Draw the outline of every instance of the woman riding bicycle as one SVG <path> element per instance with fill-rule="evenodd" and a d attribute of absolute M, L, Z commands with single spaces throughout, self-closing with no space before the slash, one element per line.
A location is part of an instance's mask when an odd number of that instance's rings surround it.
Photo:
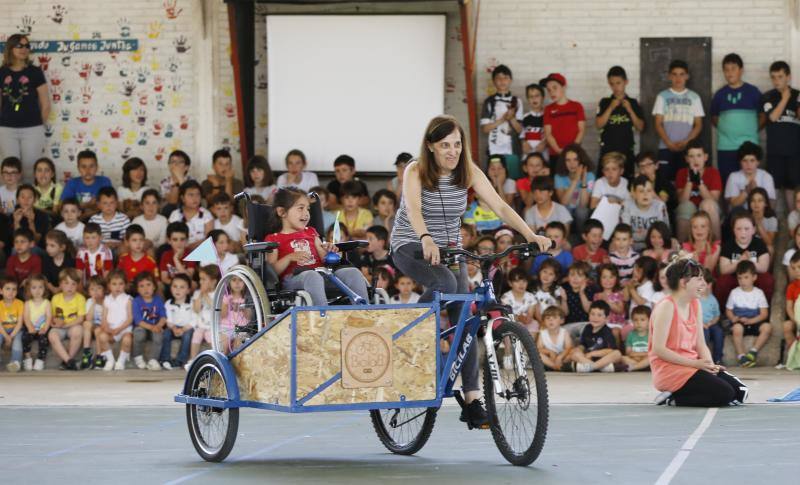
<path fill-rule="evenodd" d="M 419 158 L 409 163 L 405 170 L 402 196 L 392 232 L 391 248 L 395 265 L 406 275 L 425 286 L 420 302 L 432 302 L 434 290 L 443 293 L 468 293 L 468 278 L 465 262 L 460 262 L 456 268 L 440 266 L 440 248 L 461 247 L 460 226 L 467 203 L 467 193 L 470 188 L 498 215 L 503 222 L 523 235 L 527 241 L 538 244 L 542 252 L 548 250 L 551 244 L 550 239 L 535 234 L 519 215 L 499 196 L 486 176 L 472 161 L 469 151 L 464 149 L 466 139 L 463 129 L 453 116 L 443 115 L 434 118 L 429 122 L 421 145 Z M 477 346 L 472 345 L 465 359 L 461 372 L 463 390 L 467 406 L 460 419 L 478 428 L 483 427 L 489 422 L 480 399 Z M 460 305 L 450 305 L 447 312 L 451 323 L 456 323 Z"/>

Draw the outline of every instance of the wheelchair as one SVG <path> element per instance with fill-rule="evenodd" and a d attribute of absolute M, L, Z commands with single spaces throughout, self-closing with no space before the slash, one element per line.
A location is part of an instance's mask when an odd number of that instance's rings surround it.
<path fill-rule="evenodd" d="M 264 241 L 269 223 L 275 216 L 273 207 L 252 200 L 249 194 L 244 192 L 234 195 L 235 203 L 243 203 L 247 232 L 247 243 L 243 245 L 247 264 L 235 266 L 222 275 L 215 296 L 213 326 L 228 327 L 228 335 L 233 334 L 232 338 L 225 338 L 225 331 L 214 330 L 215 340 L 212 344 L 215 350 L 228 351 L 244 343 L 273 319 L 296 306 L 312 306 L 311 296 L 307 291 L 282 289 L 279 276 L 268 263 L 266 254 L 277 249 L 277 244 Z M 321 203 L 318 194 L 311 192 L 310 223 L 324 240 L 325 230 Z M 351 297 L 326 277 L 327 306 L 351 304 Z M 347 241 L 336 244 L 343 259 L 336 267 L 351 265 L 348 255 L 367 245 L 367 241 Z M 236 321 L 226 321 L 227 315 L 222 314 L 230 305 L 225 306 L 224 295 L 235 292 L 243 294 L 235 308 Z M 375 288 L 368 284 L 369 304 L 389 304 L 389 296 L 384 289 Z M 330 267 L 320 267 L 315 270 L 324 273 L 330 273 Z M 257 279 L 262 285 L 253 284 Z"/>

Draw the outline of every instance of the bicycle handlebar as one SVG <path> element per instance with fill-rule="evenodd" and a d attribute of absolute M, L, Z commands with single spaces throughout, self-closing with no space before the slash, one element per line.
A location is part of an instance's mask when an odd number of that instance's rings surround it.
<path fill-rule="evenodd" d="M 461 248 L 440 248 L 440 254 L 443 262 L 448 262 L 456 256 L 461 255 L 474 260 L 490 262 L 500 259 L 507 256 L 513 252 L 521 252 L 523 258 L 539 255 L 541 252 L 537 243 L 524 243 L 510 246 L 500 253 L 496 253 L 483 255 L 476 254 Z M 550 249 L 554 249 L 556 243 L 551 241 L 551 245 Z"/>

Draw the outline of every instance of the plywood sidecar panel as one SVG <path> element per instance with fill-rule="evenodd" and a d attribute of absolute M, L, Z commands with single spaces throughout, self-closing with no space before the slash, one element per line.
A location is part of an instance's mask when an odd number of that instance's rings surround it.
<path fill-rule="evenodd" d="M 436 399 L 436 362 L 439 352 L 436 314 L 430 307 L 406 308 L 390 306 L 382 309 L 328 309 L 322 314 L 317 310 L 294 310 L 232 358 L 242 400 L 292 407 L 291 385 L 292 361 L 292 318 L 296 323 L 296 406 L 335 405 L 408 401 L 427 401 Z M 341 340 L 342 331 L 344 327 L 362 329 L 384 329 L 393 335 L 391 385 L 357 389 L 344 389 L 341 379 L 342 363 Z"/>

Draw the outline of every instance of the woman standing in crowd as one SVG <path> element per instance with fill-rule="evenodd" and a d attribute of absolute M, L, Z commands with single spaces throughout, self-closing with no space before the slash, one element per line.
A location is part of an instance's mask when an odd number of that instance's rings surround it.
<path fill-rule="evenodd" d="M 703 321 L 700 300 L 706 285 L 701 264 L 691 259 L 675 256 L 666 270 L 667 283 L 672 293 L 656 304 L 650 322 L 650 339 L 648 349 L 654 386 L 662 393 L 655 399 L 657 404 L 710 407 L 737 405 L 744 402 L 748 393 L 747 387 L 736 377 L 726 371 L 725 367 L 715 364 L 705 341 L 703 330 Z"/>
<path fill-rule="evenodd" d="M 13 34 L 6 41 L 3 60 L 0 70 L 0 154 L 2 158 L 14 156 L 20 158 L 23 164 L 23 178 L 28 179 L 33 176 L 33 164 L 42 156 L 45 146 L 45 134 L 44 125 L 50 113 L 50 97 L 46 79 L 42 69 L 33 65 L 30 60 L 31 45 L 27 36 L 20 34 Z"/>
<path fill-rule="evenodd" d="M 432 302 L 434 290 L 444 293 L 466 293 L 468 289 L 468 277 L 465 262 L 460 262 L 457 272 L 441 265 L 439 249 L 447 247 L 461 247 L 460 235 L 461 217 L 466 210 L 468 189 L 472 188 L 504 222 L 522 234 L 528 241 L 537 243 L 543 251 L 550 248 L 550 240 L 534 233 L 519 215 L 496 192 L 486 176 L 472 161 L 468 150 L 463 148 L 468 144 L 463 129 L 453 116 L 437 116 L 428 123 L 421 146 L 419 159 L 408 164 L 404 176 L 403 191 L 400 207 L 395 219 L 391 243 L 394 263 L 401 271 L 426 288 L 419 302 Z M 466 412 L 462 414 L 462 421 L 469 421 L 474 428 L 488 423 L 485 411 L 480 401 L 480 388 L 478 377 L 477 347 L 472 345 L 462 368 L 463 389 L 467 405 Z M 459 311 L 451 304 L 449 315 L 453 324 Z M 423 259 L 419 259 L 418 253 L 423 253 Z"/>

